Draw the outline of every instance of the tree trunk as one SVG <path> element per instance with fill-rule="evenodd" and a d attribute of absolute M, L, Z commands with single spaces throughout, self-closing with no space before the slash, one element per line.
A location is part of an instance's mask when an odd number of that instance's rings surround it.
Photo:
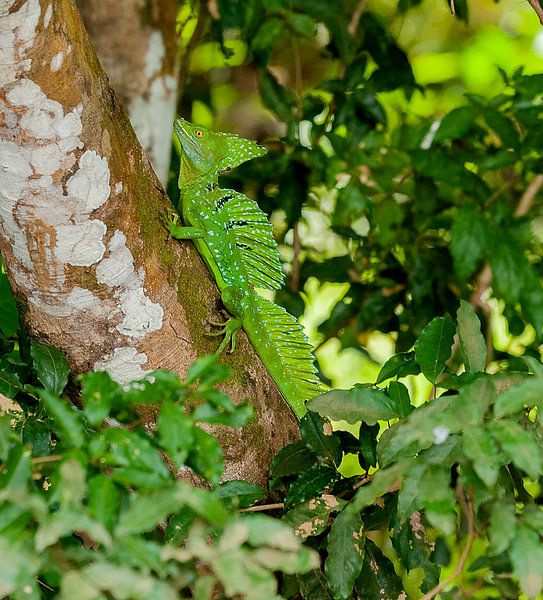
<path fill-rule="evenodd" d="M 182 376 L 196 356 L 214 351 L 217 341 L 206 336 L 206 319 L 216 319 L 219 302 L 217 289 L 191 243 L 170 240 L 161 222 L 170 209 L 167 198 L 101 68 L 73 0 L 2 0 L 0 7 L 0 90 L 0 249 L 12 287 L 20 303 L 23 321 L 32 335 L 65 351 L 75 374 L 92 369 L 105 369 L 119 381 L 129 381 L 157 368 L 171 369 Z M 242 430 L 216 429 L 227 460 L 226 477 L 263 483 L 271 457 L 297 434 L 296 421 L 244 335 L 235 354 L 223 359 L 233 367 L 234 377 L 225 389 L 236 402 L 250 397 L 257 419 Z M 155 413 L 143 415 L 151 420 Z"/>
<path fill-rule="evenodd" d="M 175 25 L 178 5 L 176 0 L 77 0 L 78 6 L 103 68 L 109 78 L 111 85 L 127 111 L 137 137 L 164 187 L 167 183 L 170 157 L 172 123 L 175 115 L 177 88 L 177 50 Z"/>

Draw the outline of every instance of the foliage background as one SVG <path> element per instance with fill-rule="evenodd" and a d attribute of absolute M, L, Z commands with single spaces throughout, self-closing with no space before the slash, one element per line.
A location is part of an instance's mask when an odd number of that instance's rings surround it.
<path fill-rule="evenodd" d="M 435 1 L 218 0 L 207 3 L 180 3 L 178 22 L 182 56 L 180 114 L 205 125 L 259 139 L 270 147 L 268 158 L 245 165 L 221 183 L 247 192 L 271 215 L 289 277 L 276 299 L 303 320 L 316 347 L 323 378 L 335 389 L 313 401 L 301 425 L 301 441 L 282 450 L 271 467 L 269 491 L 235 481 L 220 485 L 221 453 L 214 439 L 197 426 L 204 421 L 240 427 L 251 415 L 248 406 L 235 407 L 215 387 L 228 374 L 212 359 L 200 358 L 184 383 L 162 372 L 124 391 L 100 373 L 83 378 L 83 407 L 71 407 L 63 393 L 68 373 L 63 357 L 18 333 L 16 309 L 4 276 L 0 279 L 1 326 L 0 393 L 18 403 L 0 422 L 0 564 L 10 564 L 0 575 L 0 593 L 15 597 L 73 597 L 74 588 L 86 598 L 190 597 L 305 598 L 514 598 L 537 597 L 543 587 L 541 342 L 543 319 L 541 244 L 543 37 L 529 5 L 518 2 L 455 2 L 456 16 L 451 16 L 448 3 Z M 159 400 L 164 404 L 156 433 L 143 429 L 133 409 L 134 403 Z M 189 466 L 211 489 L 197 490 L 175 481 L 174 471 Z M 168 191 L 175 204 L 177 168 L 174 154 Z"/>

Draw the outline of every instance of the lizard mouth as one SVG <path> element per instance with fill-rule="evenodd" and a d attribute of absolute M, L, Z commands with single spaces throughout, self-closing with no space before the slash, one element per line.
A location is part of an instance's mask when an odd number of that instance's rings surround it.
<path fill-rule="evenodd" d="M 184 118 L 180 118 L 175 120 L 174 125 L 174 130 L 178 138 L 185 153 L 190 156 L 196 154 L 200 154 L 199 150 L 198 145 L 195 140 L 193 140 L 191 133 L 187 126 L 187 122 Z"/>

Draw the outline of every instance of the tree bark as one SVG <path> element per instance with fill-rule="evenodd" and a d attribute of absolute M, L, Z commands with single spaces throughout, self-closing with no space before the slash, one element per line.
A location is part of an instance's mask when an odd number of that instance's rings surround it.
<path fill-rule="evenodd" d="M 196 356 L 214 351 L 217 342 L 206 336 L 206 319 L 216 319 L 220 304 L 216 287 L 191 243 L 170 240 L 161 222 L 169 210 L 168 200 L 102 70 L 73 0 L 4 0 L 0 6 L 0 203 L 0 251 L 13 289 L 21 307 L 22 318 L 31 335 L 64 351 L 75 374 L 94 369 L 106 370 L 119 381 L 133 380 L 156 368 L 171 369 L 182 376 Z M 228 462 L 225 476 L 263 483 L 272 455 L 296 437 L 296 421 L 246 338 L 241 335 L 240 346 L 234 355 L 222 358 L 233 367 L 234 377 L 224 389 L 238 402 L 248 397 L 255 408 L 256 420 L 242 430 L 216 429 Z M 157 411 L 143 413 L 151 421 Z"/>
<path fill-rule="evenodd" d="M 171 127 L 175 114 L 178 76 L 176 22 L 177 0 L 78 0 L 77 3 L 85 25 L 104 69 L 116 94 L 120 99 L 128 113 L 132 125 L 139 140 L 164 187 L 167 183 L 171 148 Z"/>

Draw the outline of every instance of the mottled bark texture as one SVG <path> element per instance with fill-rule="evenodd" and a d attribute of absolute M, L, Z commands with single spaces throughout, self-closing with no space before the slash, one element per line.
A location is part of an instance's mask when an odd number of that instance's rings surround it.
<path fill-rule="evenodd" d="M 101 63 L 117 96 L 124 105 L 137 136 L 163 186 L 167 183 L 171 144 L 171 124 L 175 115 L 177 84 L 177 37 L 175 28 L 177 11 L 177 0 L 77 0 L 78 6 Z"/>
<path fill-rule="evenodd" d="M 64 350 L 75 373 L 106 368 L 119 382 L 134 379 L 155 368 L 167 368 L 183 375 L 197 355 L 213 352 L 217 339 L 205 337 L 206 319 L 216 319 L 220 305 L 216 288 L 190 242 L 170 241 L 161 223 L 169 209 L 168 201 L 138 141 L 101 68 L 73 0 L 1 0 L 0 13 L 0 249 L 12 287 L 22 306 L 23 319 L 32 336 Z M 224 358 L 234 369 L 234 380 L 225 388 L 237 402 L 249 397 L 258 415 L 254 423 L 239 431 L 217 429 L 227 460 L 227 477 L 263 482 L 272 455 L 293 438 L 297 429 L 293 416 L 244 336 L 235 355 Z"/>

